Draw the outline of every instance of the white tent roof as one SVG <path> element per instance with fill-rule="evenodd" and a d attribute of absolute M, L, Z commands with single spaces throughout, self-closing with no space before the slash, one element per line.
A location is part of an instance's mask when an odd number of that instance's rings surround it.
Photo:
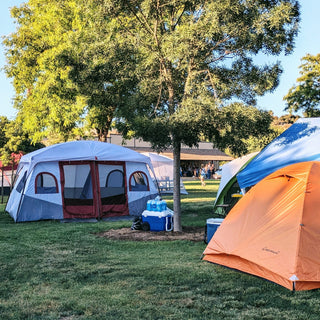
<path fill-rule="evenodd" d="M 150 158 L 155 175 L 158 181 L 162 179 L 168 179 L 173 181 L 173 159 L 170 158 L 156 153 L 148 152 L 146 152 L 142 154 Z"/>
<path fill-rule="evenodd" d="M 39 162 L 62 161 L 90 160 L 103 161 L 126 161 L 147 163 L 151 166 L 151 162 L 148 157 L 137 152 L 124 147 L 104 142 L 92 141 L 86 141 L 83 140 L 79 141 L 74 141 L 52 145 L 24 155 L 20 160 L 20 164 L 29 163 L 31 169 Z"/>
<path fill-rule="evenodd" d="M 173 160 L 171 158 L 161 155 L 160 155 L 156 153 L 146 152 L 147 153 L 142 153 L 147 156 L 152 160 L 150 161 L 152 161 L 156 162 L 172 164 Z"/>
<path fill-rule="evenodd" d="M 147 153 L 142 153 L 147 156 L 151 159 L 151 161 L 155 176 L 159 185 L 160 190 L 164 193 L 172 193 L 173 191 L 173 159 L 170 158 L 156 153 L 151 153 L 145 152 Z M 181 179 L 180 180 L 180 192 L 183 194 L 187 194 L 187 192 L 185 188 Z M 165 192 L 162 188 L 162 184 L 164 184 L 165 188 Z"/>
<path fill-rule="evenodd" d="M 158 153 L 142 153 L 146 156 L 150 158 L 155 174 L 158 180 L 161 179 L 165 179 L 166 175 L 169 179 L 173 180 L 173 161 L 171 158 L 157 154 Z"/>
<path fill-rule="evenodd" d="M 228 183 L 239 171 L 248 161 L 256 155 L 258 154 L 258 152 L 254 152 L 235 159 L 225 164 L 221 167 L 222 172 L 221 175 L 221 180 L 219 186 L 219 187 L 216 198 L 217 200 L 221 192 Z"/>

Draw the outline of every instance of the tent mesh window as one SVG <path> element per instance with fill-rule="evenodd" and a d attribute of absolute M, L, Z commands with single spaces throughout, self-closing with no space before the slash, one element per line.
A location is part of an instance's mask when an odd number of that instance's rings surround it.
<path fill-rule="evenodd" d="M 230 212 L 230 211 L 235 205 L 239 200 L 241 198 L 236 198 L 232 196 L 235 194 L 239 194 L 241 190 L 239 186 L 238 182 L 235 182 L 231 187 L 226 194 L 224 198 L 224 203 L 229 205 L 228 209 L 227 207 L 226 210 L 226 214 Z"/>
<path fill-rule="evenodd" d="M 149 189 L 148 179 L 144 172 L 138 171 L 137 171 L 133 173 L 132 174 L 130 177 L 130 185 L 129 187 L 130 191 L 148 191 Z"/>
<path fill-rule="evenodd" d="M 13 187 L 14 187 L 19 179 L 19 177 L 22 171 L 23 167 L 22 165 L 21 168 L 20 166 L 14 175 L 13 184 L 12 183 Z"/>
<path fill-rule="evenodd" d="M 89 205 L 89 206 L 93 205 L 93 198 L 92 181 L 90 165 L 88 163 L 83 165 L 64 165 L 63 167 L 65 180 L 64 189 L 64 200 L 66 205 L 82 205 L 84 206 Z"/>
<path fill-rule="evenodd" d="M 217 204 L 215 210 L 213 211 L 217 214 L 224 216 L 226 216 L 240 199 L 239 197 L 233 197 L 234 194 L 239 194 L 241 190 L 239 186 L 237 180 L 230 188 L 226 193 L 223 198 L 223 203 L 221 204 Z"/>
<path fill-rule="evenodd" d="M 101 201 L 103 205 L 107 205 L 124 204 L 126 203 L 125 188 L 125 184 L 124 175 L 123 171 L 119 169 L 111 170 L 107 175 L 105 186 L 100 188 L 101 196 Z M 113 166 L 108 166 L 101 165 L 99 168 L 99 176 L 104 169 L 106 170 Z"/>
<path fill-rule="evenodd" d="M 19 181 L 17 186 L 16 189 L 20 194 L 23 189 L 26 181 L 27 174 L 27 171 L 25 171 L 25 172 L 20 181 Z M 19 177 L 18 177 L 16 181 L 18 181 Z"/>
<path fill-rule="evenodd" d="M 124 187 L 124 175 L 122 171 L 117 169 L 110 172 L 107 177 L 105 186 L 108 187 Z"/>
<path fill-rule="evenodd" d="M 50 173 L 42 172 L 44 173 L 40 173 L 36 176 L 35 191 L 36 194 L 45 194 L 58 193 L 58 186 L 56 178 Z"/>

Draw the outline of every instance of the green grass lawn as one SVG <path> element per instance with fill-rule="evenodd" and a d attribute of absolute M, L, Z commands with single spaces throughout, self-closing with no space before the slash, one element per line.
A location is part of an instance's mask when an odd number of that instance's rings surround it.
<path fill-rule="evenodd" d="M 110 240 L 96 236 L 97 233 L 113 228 L 129 227 L 132 222 L 64 223 L 50 221 L 15 224 L 7 213 L 1 213 L 0 218 L 0 319 L 59 319 L 63 320 L 86 319 L 252 319 L 320 319 L 320 290 L 293 293 L 279 286 L 261 279 L 201 261 L 200 257 L 206 245 L 202 242 L 176 241 L 148 241 L 142 242 Z M 205 224 L 206 219 L 212 217 L 212 206 L 218 186 L 218 181 L 209 181 L 206 187 L 201 187 L 200 181 L 189 181 L 184 183 L 190 195 L 182 196 L 182 225 L 200 226 Z M 172 198 L 166 197 L 168 205 L 172 207 Z"/>

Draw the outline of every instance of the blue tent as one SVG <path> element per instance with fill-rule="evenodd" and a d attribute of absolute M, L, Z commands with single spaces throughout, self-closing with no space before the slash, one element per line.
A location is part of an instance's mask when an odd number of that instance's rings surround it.
<path fill-rule="evenodd" d="M 240 172 L 238 173 L 237 178 L 240 188 L 244 189 L 252 186 L 270 174 L 281 168 L 298 162 L 320 160 L 320 118 L 301 118 L 268 145 Z"/>

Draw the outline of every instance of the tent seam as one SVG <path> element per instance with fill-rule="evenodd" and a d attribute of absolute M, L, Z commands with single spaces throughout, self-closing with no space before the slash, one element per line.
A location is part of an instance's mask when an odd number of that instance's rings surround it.
<path fill-rule="evenodd" d="M 313 165 L 314 164 L 311 164 L 311 168 L 309 169 L 304 188 L 305 188 L 304 193 L 303 200 L 303 204 L 301 207 L 302 209 L 300 213 L 300 220 L 298 233 L 296 245 L 296 252 L 295 257 L 296 257 L 295 261 L 294 270 L 297 270 L 298 260 L 300 249 L 299 242 L 300 244 L 301 234 L 301 230 L 303 226 L 302 222 L 303 214 L 305 208 L 306 196 L 308 183 L 311 169 Z M 293 281 L 293 287 L 295 286 L 295 282 L 297 281 Z"/>

